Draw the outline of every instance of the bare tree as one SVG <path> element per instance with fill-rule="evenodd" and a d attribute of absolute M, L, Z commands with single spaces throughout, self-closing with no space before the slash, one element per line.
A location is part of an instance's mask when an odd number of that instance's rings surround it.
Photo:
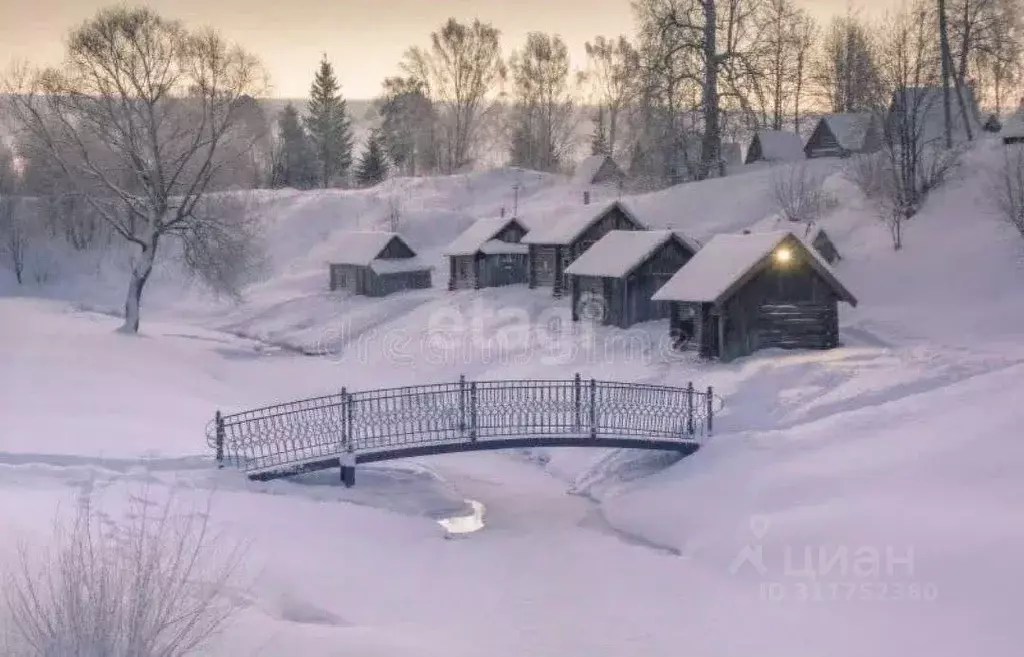
<path fill-rule="evenodd" d="M 261 67 L 249 53 L 227 44 L 212 31 L 190 31 L 178 22 L 167 20 L 146 9 L 115 8 L 103 10 L 70 34 L 64 66 L 15 79 L 14 113 L 20 128 L 42 144 L 74 188 L 119 236 L 136 247 L 130 274 L 122 331 L 138 332 L 142 296 L 162 241 L 168 238 L 193 240 L 207 229 L 194 212 L 201 198 L 232 165 L 234 157 L 221 158 L 223 145 L 233 137 L 243 114 L 246 95 L 256 95 L 265 82 Z"/>
<path fill-rule="evenodd" d="M 878 64 L 877 45 L 870 27 L 851 14 L 835 18 L 824 33 L 819 45 L 820 51 L 814 64 L 811 77 L 830 110 L 835 113 L 858 112 L 869 111 L 883 101 L 884 91 Z"/>
<path fill-rule="evenodd" d="M 29 236 L 25 209 L 16 194 L 20 186 L 17 173 L 13 165 L 13 155 L 4 143 L 0 140 L 0 251 L 5 255 L 19 285 L 23 283 L 23 276 L 26 254 L 28 248 Z"/>
<path fill-rule="evenodd" d="M 567 162 L 574 146 L 574 134 L 578 121 L 570 77 L 570 65 L 567 46 L 560 37 L 537 32 L 528 33 L 526 44 L 512 54 L 509 66 L 514 87 L 513 98 L 515 105 L 512 115 L 511 165 L 549 172 L 559 171 Z"/>
<path fill-rule="evenodd" d="M 629 41 L 623 35 L 614 40 L 599 36 L 592 41 L 585 44 L 588 61 L 587 77 L 599 109 L 607 119 L 607 153 L 614 158 L 620 137 L 619 125 L 622 112 L 635 97 L 639 88 L 639 54 Z"/>
<path fill-rule="evenodd" d="M 505 73 L 500 51 L 500 32 L 490 24 L 476 20 L 471 24 L 461 24 L 452 17 L 438 31 L 431 33 L 431 49 L 415 47 L 407 51 L 402 66 L 405 72 L 418 83 L 431 101 L 437 114 L 440 143 L 440 166 L 443 173 L 450 174 L 471 163 L 475 140 L 482 116 L 490 107 L 488 96 Z"/>
<path fill-rule="evenodd" d="M 991 182 L 991 197 L 1000 215 L 1015 228 L 1024 238 L 1024 149 L 1019 145 L 1009 145 L 1004 148 L 1003 159 L 993 176 Z"/>
<path fill-rule="evenodd" d="M 18 657 L 64 657 L 69 655 L 105 657 L 183 657 L 207 645 L 238 609 L 236 589 L 243 550 L 215 532 L 210 523 L 210 502 L 201 508 L 184 504 L 173 494 L 161 501 L 145 489 L 129 501 L 128 513 L 121 519 L 109 517 L 86 498 L 70 521 L 58 515 L 52 540 L 47 550 L 35 551 L 22 547 L 20 560 L 11 566 L 3 588 L 13 644 L 7 651 Z"/>
<path fill-rule="evenodd" d="M 835 203 L 834 198 L 823 189 L 824 177 L 813 172 L 807 163 L 798 163 L 791 165 L 779 165 L 772 173 L 772 189 L 775 204 L 783 216 L 789 221 L 810 224 L 819 220 Z"/>

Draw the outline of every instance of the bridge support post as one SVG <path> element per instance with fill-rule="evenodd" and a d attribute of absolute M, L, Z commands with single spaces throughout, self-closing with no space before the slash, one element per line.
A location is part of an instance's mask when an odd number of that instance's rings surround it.
<path fill-rule="evenodd" d="M 355 479 L 356 461 L 353 453 L 349 452 L 339 457 L 340 475 L 341 480 L 345 487 L 349 488 L 355 485 Z"/>
<path fill-rule="evenodd" d="M 714 414 L 713 403 L 713 387 L 709 386 L 707 390 L 706 404 L 707 424 L 707 433 L 710 437 L 713 431 L 713 418 Z"/>
<path fill-rule="evenodd" d="M 582 430 L 582 410 L 581 405 L 582 401 L 581 396 L 581 378 L 579 373 L 577 372 L 574 378 L 574 406 L 575 410 L 574 429 L 576 433 L 580 433 Z"/>
<path fill-rule="evenodd" d="M 218 410 L 215 414 L 215 456 L 218 468 L 223 469 L 225 430 L 222 413 Z"/>
<path fill-rule="evenodd" d="M 686 390 L 687 409 L 686 431 L 689 436 L 693 436 L 695 434 L 694 425 L 694 387 L 692 381 L 688 383 Z"/>
<path fill-rule="evenodd" d="M 591 439 L 596 439 L 597 435 L 597 389 L 596 380 L 592 378 L 590 382 L 590 435 Z"/>

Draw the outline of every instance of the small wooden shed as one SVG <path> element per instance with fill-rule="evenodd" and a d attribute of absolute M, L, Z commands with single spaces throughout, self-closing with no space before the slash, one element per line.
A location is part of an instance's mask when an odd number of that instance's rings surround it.
<path fill-rule="evenodd" d="M 838 249 L 830 237 L 822 227 L 810 226 L 805 239 L 830 266 L 842 259 Z"/>
<path fill-rule="evenodd" d="M 770 233 L 726 234 L 715 236 L 652 297 L 657 301 L 671 302 L 670 330 L 679 344 L 695 344 L 703 357 L 727 361 L 767 348 L 829 349 L 838 346 L 838 303 L 842 301 L 856 306 L 857 300 L 839 280 L 834 271 L 814 249 L 788 230 Z"/>
<path fill-rule="evenodd" d="M 653 301 L 651 296 L 691 259 L 700 247 L 692 240 L 681 234 L 668 230 L 638 231 L 613 230 L 609 232 L 566 269 L 570 279 L 573 321 L 585 319 L 625 328 L 637 323 L 668 317 L 670 305 Z"/>
<path fill-rule="evenodd" d="M 881 123 L 877 116 L 869 111 L 861 113 L 845 113 L 828 115 L 821 118 L 804 146 L 804 152 L 807 158 L 830 157 L 847 157 L 853 154 L 874 152 L 880 149 L 882 144 Z"/>
<path fill-rule="evenodd" d="M 522 240 L 529 247 L 529 287 L 552 286 L 554 297 L 561 297 L 563 290 L 569 284 L 565 274 L 566 268 L 599 240 L 612 230 L 643 230 L 647 228 L 621 200 L 595 206 L 586 204 L 561 211 L 548 222 L 530 231 Z"/>
<path fill-rule="evenodd" d="M 353 231 L 344 234 L 329 264 L 329 287 L 331 291 L 343 289 L 355 294 L 376 297 L 384 296 L 404 289 L 421 289 L 431 287 L 431 266 L 422 261 L 408 244 L 397 233 L 381 231 Z"/>
<path fill-rule="evenodd" d="M 1002 129 L 1002 124 L 998 116 L 993 113 L 987 114 L 987 116 L 982 126 L 982 130 L 989 133 L 998 134 Z"/>
<path fill-rule="evenodd" d="M 761 130 L 756 132 L 747 151 L 745 164 L 751 164 L 758 161 L 775 162 L 788 162 L 801 160 L 805 158 L 801 137 L 795 133 L 783 131 Z"/>
<path fill-rule="evenodd" d="M 604 154 L 587 156 L 576 167 L 573 177 L 573 185 L 578 186 L 603 185 L 622 185 L 626 177 L 624 172 L 611 156 Z"/>
<path fill-rule="evenodd" d="M 1003 122 L 999 135 L 1004 145 L 1016 144 L 1024 142 L 1024 106 Z"/>
<path fill-rule="evenodd" d="M 448 290 L 493 287 L 522 283 L 527 281 L 528 246 L 520 242 L 528 229 L 517 218 L 488 218 L 478 220 L 456 238 L 444 252 L 450 263 Z"/>

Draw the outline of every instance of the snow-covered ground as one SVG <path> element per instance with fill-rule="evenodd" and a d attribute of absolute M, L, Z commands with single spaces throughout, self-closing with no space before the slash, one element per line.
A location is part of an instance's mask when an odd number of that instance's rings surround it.
<path fill-rule="evenodd" d="M 1024 387 L 1024 242 L 988 211 L 982 169 L 992 158 L 983 145 L 966 160 L 964 175 L 933 195 L 924 211 L 907 225 L 905 251 L 893 254 L 884 228 L 839 174 L 827 180 L 840 205 L 823 223 L 844 257 L 836 269 L 860 301 L 858 309 L 841 308 L 842 348 L 828 352 L 763 352 L 727 365 L 701 363 L 666 349 L 666 326 L 658 321 L 627 331 L 566 325 L 569 310 L 543 290 L 507 289 L 447 293 L 441 249 L 474 218 L 512 207 L 512 184 L 519 184 L 519 213 L 526 223 L 545 221 L 560 206 L 580 203 L 580 192 L 542 174 L 512 171 L 393 183 L 365 192 L 261 193 L 260 207 L 270 226 L 272 270 L 238 305 L 226 305 L 179 286 L 169 266 L 155 280 L 138 338 L 114 333 L 121 292 L 115 266 L 97 276 L 66 262 L 63 276 L 0 300 L 0 564 L 19 539 L 46 536 L 54 509 L 86 490 L 115 510 L 140 479 L 215 493 L 214 521 L 251 544 L 242 613 L 213 654 L 327 655 L 780 655 L 795 656 L 1018 655 L 1024 636 L 1015 617 L 1024 570 L 1024 501 L 1021 391 Z M 562 449 L 541 452 L 452 455 L 362 467 L 354 489 L 338 487 L 335 471 L 261 485 L 210 467 L 202 430 L 212 414 L 335 390 L 470 377 L 568 377 L 576 370 L 587 376 L 714 386 L 727 402 L 714 438 L 698 453 L 679 462 L 656 453 Z M 371 301 L 326 292 L 326 261 L 346 230 L 385 227 L 395 204 L 409 242 L 436 265 L 434 288 Z M 718 232 L 771 223 L 770 169 L 754 167 L 745 174 L 626 199 L 641 217 L 704 240 Z M 485 503 L 487 528 L 460 540 L 445 540 L 436 519 L 463 511 L 466 498 Z M 812 164 L 836 172 L 835 161 Z"/>

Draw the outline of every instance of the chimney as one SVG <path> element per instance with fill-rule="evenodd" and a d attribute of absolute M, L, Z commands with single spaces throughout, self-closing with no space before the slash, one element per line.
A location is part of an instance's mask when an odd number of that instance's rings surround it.
<path fill-rule="evenodd" d="M 742 232 L 743 235 L 750 235 L 751 233 L 752 232 L 748 229 L 744 229 Z"/>
<path fill-rule="evenodd" d="M 506 212 L 506 210 L 504 206 L 503 205 L 500 209 L 500 216 L 501 218 L 505 218 Z"/>
<path fill-rule="evenodd" d="M 588 191 L 584 191 L 583 194 L 583 204 L 585 205 L 589 205 L 590 203 L 590 192 Z"/>

